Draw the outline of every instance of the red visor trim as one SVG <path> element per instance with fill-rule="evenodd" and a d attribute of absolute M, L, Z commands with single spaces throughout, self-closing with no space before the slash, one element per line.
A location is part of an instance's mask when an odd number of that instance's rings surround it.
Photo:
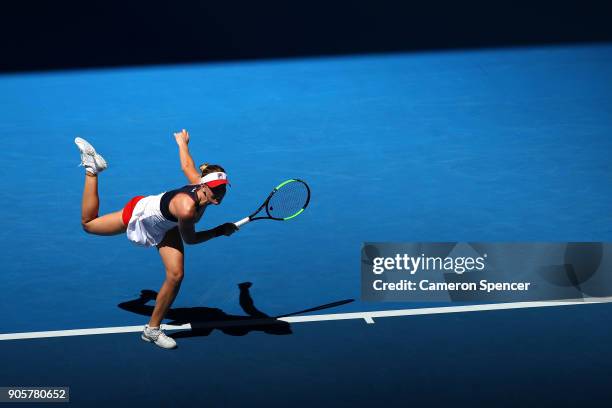
<path fill-rule="evenodd" d="M 209 182 L 205 183 L 208 187 L 213 188 L 219 186 L 219 185 L 228 184 L 228 180 L 224 179 L 220 179 L 218 180 L 213 180 Z"/>

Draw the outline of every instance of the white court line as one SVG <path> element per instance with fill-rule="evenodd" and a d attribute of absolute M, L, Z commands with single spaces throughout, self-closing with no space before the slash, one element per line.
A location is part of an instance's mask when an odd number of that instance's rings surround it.
<path fill-rule="evenodd" d="M 505 310 L 546 307 L 566 306 L 606 303 L 612 302 L 612 297 L 595 298 L 558 301 L 541 301 L 471 305 L 392 310 L 347 313 L 297 316 L 267 319 L 268 322 L 279 320 L 289 323 L 296 323 L 358 319 L 363 319 L 370 324 L 374 323 L 374 318 L 425 315 Z M 0 341 L 58 337 L 124 333 L 139 332 L 143 330 L 143 325 L 129 326 L 49 331 L 13 333 L 0 334 Z M 191 329 L 191 324 L 176 326 L 163 324 L 162 328 L 166 330 L 184 330 Z M 248 325 L 256 323 L 265 323 L 266 319 L 260 319 L 256 321 L 248 319 L 236 323 L 240 325 Z M 219 326 L 229 326 L 228 322 L 219 322 Z M 212 327 L 216 326 L 214 321 L 206 324 Z"/>
<path fill-rule="evenodd" d="M 395 310 L 375 311 L 338 314 L 316 315 L 311 315 L 283 318 L 279 319 L 290 323 L 297 322 L 330 321 L 330 320 L 363 319 L 368 323 L 374 323 L 373 318 L 406 316 L 425 315 L 455 313 L 485 311 L 506 310 L 530 308 L 562 306 L 579 305 L 598 303 L 607 303 L 612 302 L 612 297 L 603 297 L 599 298 L 579 299 L 559 301 L 539 301 L 489 304 L 484 304 L 456 306 Z"/>
<path fill-rule="evenodd" d="M 15 340 L 41 338 L 80 336 L 89 335 L 140 332 L 144 329 L 144 325 L 140 325 L 138 326 L 106 327 L 100 328 L 80 329 L 76 329 L 52 331 L 28 332 L 0 334 L 0 341 L 5 340 Z M 178 326 L 162 325 L 164 329 L 169 330 L 190 329 L 191 325 L 187 324 L 186 325 Z"/>

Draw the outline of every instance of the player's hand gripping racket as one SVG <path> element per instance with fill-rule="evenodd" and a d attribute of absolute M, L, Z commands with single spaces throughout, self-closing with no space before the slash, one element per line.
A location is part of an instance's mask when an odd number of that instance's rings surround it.
<path fill-rule="evenodd" d="M 310 190 L 308 186 L 304 181 L 297 179 L 289 179 L 275 187 L 264 202 L 253 214 L 234 223 L 238 227 L 255 220 L 266 219 L 281 221 L 292 219 L 302 213 L 309 204 L 310 196 Z"/>

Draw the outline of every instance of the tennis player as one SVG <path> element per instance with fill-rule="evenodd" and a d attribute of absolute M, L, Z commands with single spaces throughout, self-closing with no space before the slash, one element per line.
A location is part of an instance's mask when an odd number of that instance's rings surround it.
<path fill-rule="evenodd" d="M 86 140 L 78 137 L 74 140 L 81 153 L 81 166 L 85 167 L 85 182 L 82 200 L 81 220 L 83 228 L 88 234 L 103 235 L 113 235 L 126 233 L 128 239 L 138 245 L 145 247 L 157 247 L 166 271 L 166 278 L 157 296 L 153 313 L 141 336 L 143 340 L 154 343 L 161 348 L 176 348 L 175 340 L 167 336 L 160 327 L 163 319 L 178 293 L 184 274 L 184 252 L 183 241 L 187 244 L 198 244 L 216 237 L 232 235 L 238 228 L 232 223 L 226 223 L 209 230 L 195 232 L 195 224 L 200 220 L 208 205 L 217 205 L 222 202 L 228 182 L 227 175 L 220 165 L 202 165 L 199 172 L 196 168 L 188 148 L 189 134 L 184 130 L 174 134 L 179 150 L 181 167 L 190 184 L 186 186 L 155 195 L 133 197 L 122 210 L 99 216 L 98 175 L 107 168 L 107 163 Z"/>

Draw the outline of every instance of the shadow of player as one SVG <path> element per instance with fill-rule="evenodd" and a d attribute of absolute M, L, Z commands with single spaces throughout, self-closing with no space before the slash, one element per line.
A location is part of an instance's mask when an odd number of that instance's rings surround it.
<path fill-rule="evenodd" d="M 260 331 L 268 334 L 279 335 L 286 335 L 292 333 L 289 323 L 278 318 L 337 306 L 352 302 L 353 299 L 344 300 L 293 313 L 280 316 L 272 317 L 257 309 L 250 294 L 251 282 L 245 282 L 238 285 L 240 291 L 239 304 L 246 315 L 230 315 L 218 308 L 200 307 L 184 307 L 170 308 L 165 318 L 171 320 L 169 324 L 174 325 L 191 324 L 191 330 L 180 331 L 172 334 L 172 338 L 182 338 L 202 336 L 207 336 L 216 329 L 228 335 L 237 336 L 243 336 L 252 331 Z M 154 307 L 146 304 L 157 297 L 157 292 L 150 290 L 142 290 L 139 298 L 121 303 L 117 306 L 124 310 L 141 315 L 151 316 Z"/>

